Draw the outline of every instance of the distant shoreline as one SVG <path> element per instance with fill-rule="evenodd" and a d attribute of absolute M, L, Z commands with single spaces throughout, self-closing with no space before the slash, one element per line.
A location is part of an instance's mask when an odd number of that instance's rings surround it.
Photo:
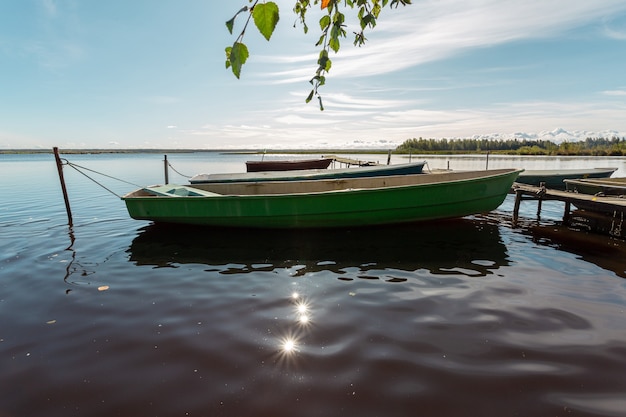
<path fill-rule="evenodd" d="M 156 154 L 203 153 L 214 152 L 226 154 L 261 154 L 265 153 L 276 154 L 349 154 L 353 153 L 366 154 L 386 154 L 391 150 L 385 149 L 293 149 L 282 149 L 278 150 L 266 149 L 262 150 L 258 149 L 59 149 L 60 154 L 136 154 L 143 153 Z M 0 154 L 53 154 L 52 149 L 7 149 L 0 150 Z"/>

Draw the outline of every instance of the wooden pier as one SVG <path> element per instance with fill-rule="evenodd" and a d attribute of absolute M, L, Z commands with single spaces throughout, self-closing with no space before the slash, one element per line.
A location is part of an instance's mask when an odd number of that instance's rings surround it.
<path fill-rule="evenodd" d="M 564 203 L 563 224 L 572 225 L 572 206 L 577 207 L 576 216 L 577 222 L 582 222 L 588 225 L 590 229 L 596 229 L 607 232 L 613 236 L 626 237 L 626 233 L 622 231 L 626 209 L 626 199 L 615 196 L 604 196 L 585 194 L 575 192 L 550 189 L 543 186 L 534 186 L 518 183 L 514 183 L 510 191 L 516 195 L 513 213 L 513 224 L 517 223 L 519 215 L 519 208 L 523 200 L 538 200 L 537 216 L 540 217 L 543 201 L 559 201 Z"/>
<path fill-rule="evenodd" d="M 352 159 L 353 158 L 340 157 L 336 155 L 323 155 L 322 158 L 334 159 L 334 161 L 349 167 L 353 165 L 358 166 L 368 166 L 379 165 L 377 162 L 360 160 Z"/>

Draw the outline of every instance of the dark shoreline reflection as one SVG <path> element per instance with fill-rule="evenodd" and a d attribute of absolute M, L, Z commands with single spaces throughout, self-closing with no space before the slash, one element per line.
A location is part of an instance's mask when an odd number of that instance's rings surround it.
<path fill-rule="evenodd" d="M 314 230 L 248 230 L 213 228 L 190 226 L 153 224 L 141 229 L 128 250 L 130 261 L 139 266 L 175 267 L 181 264 L 221 265 L 243 264 L 246 268 L 237 269 L 237 273 L 256 269 L 302 267 L 298 274 L 325 270 L 339 271 L 343 269 L 356 267 L 362 270 L 389 268 L 410 271 L 425 269 L 434 274 L 460 274 L 472 276 L 485 276 L 502 266 L 509 265 L 506 247 L 502 241 L 497 225 L 470 219 L 455 220 L 371 228 Z"/>

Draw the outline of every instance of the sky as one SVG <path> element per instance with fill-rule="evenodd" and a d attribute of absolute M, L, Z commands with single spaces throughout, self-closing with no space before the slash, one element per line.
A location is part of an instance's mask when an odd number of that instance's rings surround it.
<path fill-rule="evenodd" d="M 243 39 L 251 54 L 238 80 L 225 66 L 225 47 L 233 44 L 245 21 L 245 13 L 239 16 L 232 36 L 224 25 L 248 0 L 211 1 L 203 0 L 0 0 L 0 149 L 51 148 L 267 149 L 393 148 L 410 138 L 520 137 L 565 140 L 595 136 L 626 136 L 626 0 L 414 0 L 409 7 L 384 8 L 364 47 L 354 47 L 349 36 L 337 54 L 331 53 L 332 67 L 320 92 L 326 109 L 321 112 L 316 101 L 306 104 L 319 51 L 319 5 L 309 10 L 307 35 L 292 10 L 295 0 L 275 0 L 280 10 L 280 21 L 269 43 L 250 25 Z M 348 35 L 355 31 L 355 10 L 347 10 Z"/>

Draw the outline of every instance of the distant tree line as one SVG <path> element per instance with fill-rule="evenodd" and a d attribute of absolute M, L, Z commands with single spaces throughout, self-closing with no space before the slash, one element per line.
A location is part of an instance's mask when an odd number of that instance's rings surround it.
<path fill-rule="evenodd" d="M 610 138 L 587 138 L 583 141 L 556 143 L 545 140 L 525 140 L 516 139 L 504 140 L 496 139 L 492 140 L 486 139 L 431 139 L 415 138 L 407 140 L 396 148 L 397 153 L 424 153 L 428 154 L 447 153 L 482 153 L 486 152 L 502 154 L 521 155 L 544 155 L 597 156 L 626 156 L 626 138 L 620 138 L 615 136 Z"/>

